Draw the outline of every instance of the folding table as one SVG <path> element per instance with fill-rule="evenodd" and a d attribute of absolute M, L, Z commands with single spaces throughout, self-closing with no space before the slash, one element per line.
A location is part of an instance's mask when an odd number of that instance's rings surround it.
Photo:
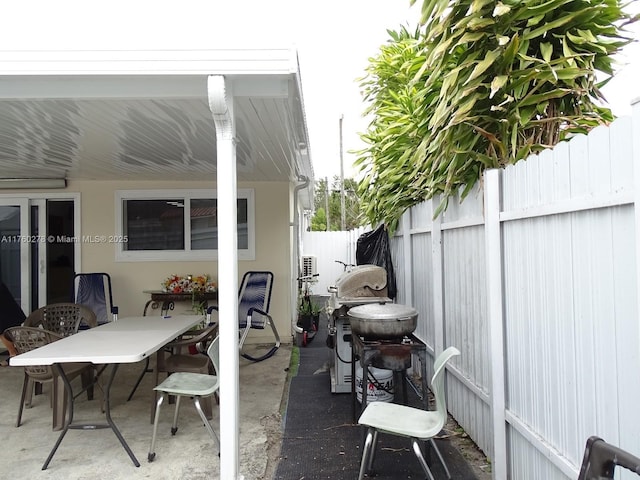
<path fill-rule="evenodd" d="M 64 382 L 69 398 L 67 409 L 67 417 L 62 431 L 42 468 L 46 469 L 68 430 L 73 429 L 92 430 L 100 428 L 111 428 L 136 467 L 141 466 L 111 418 L 110 407 L 110 392 L 119 364 L 138 362 L 147 358 L 172 340 L 203 321 L 204 317 L 200 315 L 180 315 L 168 317 L 128 317 L 86 330 L 28 352 L 10 358 L 10 366 L 54 365 Z M 104 392 L 106 424 L 73 424 L 74 397 L 72 386 L 62 370 L 61 363 L 88 362 L 101 365 L 110 365 L 111 369 Z"/>

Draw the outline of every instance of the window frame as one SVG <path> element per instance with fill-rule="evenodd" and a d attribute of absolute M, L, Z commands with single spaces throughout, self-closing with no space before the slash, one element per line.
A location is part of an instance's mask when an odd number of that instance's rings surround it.
<path fill-rule="evenodd" d="M 183 215 L 185 250 L 123 250 L 125 242 L 115 242 L 115 261 L 120 262 L 171 261 L 195 261 L 218 260 L 218 249 L 191 250 L 191 220 L 190 215 Z M 188 206 L 192 199 L 217 199 L 217 189 L 159 189 L 155 190 L 116 190 L 115 195 L 115 238 L 124 238 L 124 202 L 128 200 L 166 200 L 183 199 Z M 248 245 L 246 249 L 238 248 L 238 260 L 255 260 L 255 196 L 254 189 L 237 189 L 237 199 L 247 199 L 247 227 Z"/>

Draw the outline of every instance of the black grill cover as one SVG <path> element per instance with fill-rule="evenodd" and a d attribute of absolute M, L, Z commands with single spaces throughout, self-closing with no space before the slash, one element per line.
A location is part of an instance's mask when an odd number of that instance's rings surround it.
<path fill-rule="evenodd" d="M 388 232 L 382 223 L 377 229 L 364 233 L 358 238 L 356 246 L 356 265 L 370 264 L 379 266 L 385 268 L 387 275 L 387 283 L 388 297 L 394 299 L 397 293 L 397 289 L 391 256 Z"/>

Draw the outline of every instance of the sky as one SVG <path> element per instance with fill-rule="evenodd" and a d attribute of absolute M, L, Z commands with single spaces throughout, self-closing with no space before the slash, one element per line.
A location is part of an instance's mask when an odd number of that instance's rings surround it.
<path fill-rule="evenodd" d="M 70 0 L 55 3 L 48 0 L 22 0 L 8 3 L 3 9 L 4 24 L 0 32 L 0 41 L 5 47 L 15 41 L 25 48 L 41 49 L 44 41 L 47 48 L 106 49 L 128 48 L 139 49 L 214 48 L 218 46 L 296 48 L 298 53 L 311 153 L 316 179 L 340 175 L 341 155 L 345 177 L 352 177 L 358 174 L 352 166 L 355 155 L 351 152 L 365 147 L 358 135 L 366 130 L 368 122 L 362 115 L 365 108 L 361 94 L 358 79 L 364 76 L 369 60 L 389 38 L 387 29 L 397 30 L 401 25 L 416 26 L 422 0 L 411 7 L 409 0 L 325 0 L 318 2 L 299 0 L 165 0 L 114 0 L 104 3 Z M 620 60 L 628 63 L 604 90 L 615 115 L 629 115 L 631 101 L 640 95 L 640 44 L 627 46 Z M 640 0 L 633 0 L 628 11 L 640 13 Z M 640 40 L 640 26 L 634 26 L 634 36 Z M 149 34 L 141 36 L 141 23 Z M 342 116 L 342 149 L 340 122 Z"/>

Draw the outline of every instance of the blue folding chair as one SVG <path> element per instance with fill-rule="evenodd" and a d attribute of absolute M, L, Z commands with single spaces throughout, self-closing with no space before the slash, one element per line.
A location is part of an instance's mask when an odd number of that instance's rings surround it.
<path fill-rule="evenodd" d="M 96 314 L 98 325 L 117 320 L 118 311 L 118 307 L 113 305 L 113 300 L 110 275 L 99 271 L 98 273 L 76 273 L 74 276 L 73 295 L 72 302 L 87 306 Z"/>
<path fill-rule="evenodd" d="M 279 335 L 269 311 L 274 276 L 272 272 L 266 271 L 249 271 L 244 274 L 239 291 L 239 302 L 238 311 L 240 332 L 239 349 L 240 353 L 244 358 L 256 362 L 264 360 L 274 355 L 281 343 Z M 274 345 L 263 355 L 255 357 L 243 351 L 243 347 L 251 329 L 264 329 L 268 324 L 274 336 Z M 214 310 L 219 310 L 215 305 L 208 309 L 209 314 Z"/>

